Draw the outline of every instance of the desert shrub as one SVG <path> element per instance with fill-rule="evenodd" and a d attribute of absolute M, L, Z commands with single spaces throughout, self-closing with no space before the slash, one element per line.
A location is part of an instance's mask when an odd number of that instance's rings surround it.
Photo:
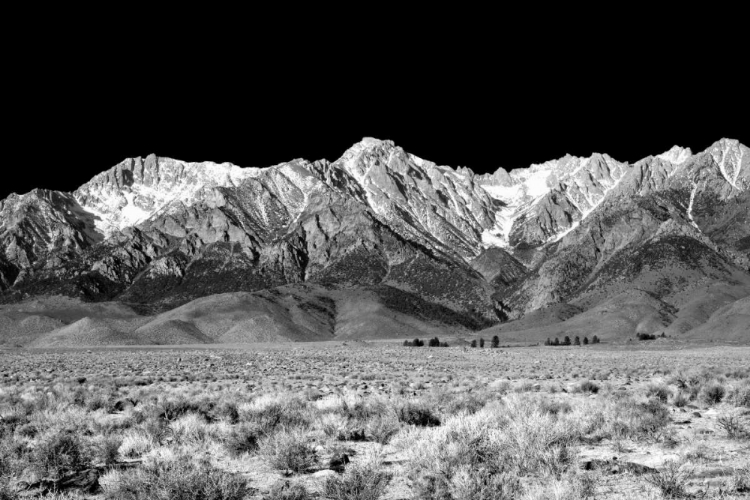
<path fill-rule="evenodd" d="M 464 413 L 473 414 L 482 409 L 486 405 L 487 401 L 486 397 L 475 392 L 454 395 L 444 403 L 444 413 L 448 415 L 454 415 L 460 413 Z"/>
<path fill-rule="evenodd" d="M 42 475 L 59 477 L 67 473 L 87 468 L 91 462 L 90 457 L 84 452 L 84 448 L 79 438 L 73 432 L 59 432 L 47 436 L 39 442 L 32 455 L 32 462 L 35 467 Z"/>
<path fill-rule="evenodd" d="M 39 433 L 39 429 L 35 424 L 31 423 L 27 423 L 20 426 L 16 428 L 16 434 L 21 437 L 29 438 L 33 438 Z"/>
<path fill-rule="evenodd" d="M 78 396 L 83 398 L 81 406 L 85 406 L 86 409 L 91 412 L 103 409 L 110 414 L 114 409 L 115 402 L 113 398 L 102 393 L 88 394 L 85 393 Z"/>
<path fill-rule="evenodd" d="M 681 498 L 686 496 L 686 487 L 692 471 L 684 467 L 679 462 L 668 461 L 662 470 L 645 476 L 645 480 L 650 484 L 658 489 L 664 498 Z"/>
<path fill-rule="evenodd" d="M 325 495 L 332 500 L 377 500 L 383 496 L 390 479 L 390 475 L 382 471 L 377 462 L 373 462 L 365 464 L 351 467 L 342 475 L 328 478 L 325 484 L 324 489 Z"/>
<path fill-rule="evenodd" d="M 235 426 L 225 439 L 224 445 L 231 456 L 236 457 L 246 453 L 252 453 L 258 450 L 260 440 L 264 435 L 261 429 L 251 424 L 243 424 Z"/>
<path fill-rule="evenodd" d="M 306 437 L 302 433 L 283 430 L 262 439 L 259 445 L 259 451 L 268 461 L 272 467 L 278 470 L 290 470 L 296 473 L 302 473 L 315 466 L 318 460 L 315 450 L 310 444 L 306 442 Z"/>
<path fill-rule="evenodd" d="M 178 419 L 188 414 L 196 414 L 201 416 L 208 421 L 212 421 L 213 417 L 214 403 L 206 399 L 198 401 L 190 401 L 182 397 L 180 398 L 163 401 L 156 411 L 157 418 L 170 422 Z"/>
<path fill-rule="evenodd" d="M 740 468 L 735 470 L 731 477 L 729 486 L 729 490 L 734 492 L 743 494 L 750 493 L 750 468 Z"/>
<path fill-rule="evenodd" d="M 750 384 L 745 383 L 744 385 L 733 387 L 728 396 L 728 400 L 734 405 L 740 407 L 746 407 L 750 408 Z"/>
<path fill-rule="evenodd" d="M 539 407 L 541 412 L 544 413 L 556 416 L 561 414 L 570 413 L 572 410 L 570 403 L 546 399 L 540 400 Z"/>
<path fill-rule="evenodd" d="M 155 461 L 144 465 L 138 469 L 121 473 L 117 480 L 104 487 L 104 497 L 109 500 L 241 500 L 249 493 L 246 483 L 242 478 L 213 467 L 207 462 L 194 463 L 189 456 L 181 456 L 169 461 Z"/>
<path fill-rule="evenodd" d="M 615 438 L 631 438 L 636 439 L 644 437 L 653 437 L 670 423 L 670 413 L 667 407 L 658 400 L 652 399 L 645 403 L 638 403 L 629 398 L 621 398 L 611 410 L 611 416 L 606 423 L 606 433 Z"/>
<path fill-rule="evenodd" d="M 419 498 L 447 498 L 458 500 L 513 500 L 520 497 L 523 492 L 522 484 L 519 478 L 513 474 L 499 473 L 492 474 L 487 469 L 481 468 L 473 471 L 466 467 L 458 470 L 454 475 L 446 491 L 441 492 L 439 483 L 435 481 L 427 481 L 425 485 L 429 487 L 421 491 Z M 433 497 L 432 493 L 438 493 Z"/>
<path fill-rule="evenodd" d="M 97 463 L 102 463 L 106 466 L 109 466 L 117 462 L 119 455 L 119 449 L 123 441 L 121 437 L 117 436 L 99 436 L 93 444 L 94 456 Z"/>
<path fill-rule="evenodd" d="M 170 423 L 169 428 L 171 432 L 171 436 L 176 444 L 191 443 L 205 443 L 209 438 L 209 427 L 205 418 L 197 414 L 189 413 Z"/>
<path fill-rule="evenodd" d="M 431 409 L 426 407 L 425 405 L 413 402 L 406 402 L 397 408 L 397 412 L 398 420 L 408 425 L 413 425 L 421 427 L 431 427 L 440 425 L 440 419 L 435 415 Z"/>
<path fill-rule="evenodd" d="M 690 399 L 689 395 L 683 392 L 678 392 L 673 396 L 672 400 L 672 404 L 676 407 L 681 408 L 689 404 Z"/>
<path fill-rule="evenodd" d="M 740 419 L 736 416 L 732 415 L 722 416 L 717 418 L 717 423 L 726 433 L 729 438 L 734 439 L 745 439 L 750 437 L 750 432 L 745 427 Z"/>
<path fill-rule="evenodd" d="M 212 420 L 224 420 L 231 424 L 236 424 L 240 421 L 240 416 L 238 408 L 236 404 L 232 402 L 225 402 L 215 407 L 211 415 Z"/>
<path fill-rule="evenodd" d="M 281 480 L 273 484 L 269 492 L 263 496 L 263 500 L 307 500 L 313 498 L 307 490 L 304 485 L 286 480 Z"/>
<path fill-rule="evenodd" d="M 147 432 L 136 430 L 130 430 L 123 435 L 122 443 L 118 451 L 123 457 L 132 458 L 137 458 L 151 450 L 158 442 Z"/>
<path fill-rule="evenodd" d="M 399 420 L 395 415 L 389 414 L 391 415 L 379 416 L 367 422 L 366 429 L 366 436 L 371 440 L 384 445 L 388 443 L 399 431 L 401 427 Z"/>
<path fill-rule="evenodd" d="M 703 387 L 701 394 L 703 401 L 707 404 L 711 405 L 720 403 L 723 399 L 726 393 L 724 386 L 717 382 L 713 382 Z"/>
<path fill-rule="evenodd" d="M 386 404 L 382 401 L 375 399 L 358 399 L 353 403 L 349 403 L 346 400 L 342 401 L 339 411 L 342 415 L 351 420 L 364 421 L 386 414 L 389 410 Z"/>
<path fill-rule="evenodd" d="M 637 419 L 638 423 L 636 430 L 640 432 L 650 433 L 658 430 L 669 424 L 670 420 L 670 413 L 667 407 L 658 401 L 652 400 L 638 405 Z"/>
<path fill-rule="evenodd" d="M 655 340 L 656 336 L 651 334 L 641 333 L 637 335 L 638 340 L 642 341 Z"/>
<path fill-rule="evenodd" d="M 669 388 L 664 384 L 660 384 L 652 383 L 647 388 L 646 393 L 648 397 L 652 397 L 657 399 L 662 402 L 666 402 L 670 396 L 671 392 Z"/>
<path fill-rule="evenodd" d="M 242 421 L 256 424 L 261 429 L 267 433 L 277 428 L 281 427 L 292 428 L 296 427 L 307 428 L 310 424 L 310 419 L 307 411 L 307 403 L 298 398 L 292 398 L 282 401 L 277 399 L 242 412 L 240 416 Z"/>
<path fill-rule="evenodd" d="M 152 441 L 160 445 L 165 443 L 168 437 L 170 437 L 173 433 L 172 429 L 169 426 L 166 421 L 158 418 L 147 418 L 140 426 L 146 436 Z"/>
<path fill-rule="evenodd" d="M 500 343 L 499 337 L 497 336 L 493 336 L 491 342 L 491 347 L 494 348 L 498 348 Z"/>
<path fill-rule="evenodd" d="M 17 408 L 14 411 L 1 417 L 0 418 L 0 437 L 7 434 L 12 434 L 16 428 L 27 423 L 28 419 L 26 413 Z"/>
<path fill-rule="evenodd" d="M 577 391 L 585 393 L 595 394 L 599 392 L 600 388 L 597 384 L 589 380 L 585 380 L 578 385 Z"/>

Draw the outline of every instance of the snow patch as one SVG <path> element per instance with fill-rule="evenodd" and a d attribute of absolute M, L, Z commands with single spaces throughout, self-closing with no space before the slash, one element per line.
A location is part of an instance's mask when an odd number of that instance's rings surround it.
<path fill-rule="evenodd" d="M 579 226 L 580 222 L 581 221 L 574 221 L 572 225 L 567 229 L 560 233 L 559 233 L 549 240 L 550 243 L 558 242 L 568 234 L 574 230 Z"/>
<path fill-rule="evenodd" d="M 739 149 L 740 150 L 740 154 L 736 164 L 733 182 L 733 186 L 737 187 L 737 184 L 742 167 L 742 163 L 744 156 L 744 150 L 741 146 Z"/>
<path fill-rule="evenodd" d="M 675 165 L 679 165 L 683 163 L 692 156 L 692 151 L 688 148 L 684 148 L 675 145 L 671 149 L 664 153 L 657 155 L 657 158 L 667 161 Z"/>
<path fill-rule="evenodd" d="M 693 183 L 693 188 L 691 191 L 688 208 L 687 209 L 687 215 L 691 223 L 695 228 L 700 230 L 697 224 L 694 220 L 692 213 L 695 198 L 698 186 L 697 184 Z"/>
<path fill-rule="evenodd" d="M 128 203 L 121 209 L 121 227 L 127 227 L 134 226 L 150 217 L 151 213 L 137 206 L 134 201 L 134 193 L 131 192 L 123 194 Z"/>
<path fill-rule="evenodd" d="M 482 244 L 484 248 L 497 247 L 508 247 L 508 242 L 506 238 L 494 234 L 489 230 L 485 230 L 481 235 Z"/>

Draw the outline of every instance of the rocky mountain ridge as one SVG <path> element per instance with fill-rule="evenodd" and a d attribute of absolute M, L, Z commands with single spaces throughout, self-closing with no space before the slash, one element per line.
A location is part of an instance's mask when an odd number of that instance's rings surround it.
<path fill-rule="evenodd" d="M 560 302 L 586 310 L 635 284 L 659 301 L 676 302 L 695 283 L 731 282 L 741 287 L 750 276 L 750 153 L 738 141 L 723 139 L 697 155 L 679 146 L 629 165 L 599 153 L 584 159 L 570 156 L 527 168 L 476 176 L 471 170 L 439 166 L 408 153 L 391 142 L 365 138 L 333 162 L 296 160 L 266 168 L 241 168 L 230 164 L 192 163 L 153 156 L 129 159 L 98 175 L 72 193 L 38 190 L 0 200 L 0 289 L 5 303 L 32 296 L 62 294 L 90 301 L 115 300 L 145 311 L 164 311 L 209 294 L 258 291 L 314 284 L 332 296 L 342 289 L 359 290 L 387 309 L 431 323 L 473 329 L 519 317 Z M 630 284 L 615 286 L 624 272 Z"/>

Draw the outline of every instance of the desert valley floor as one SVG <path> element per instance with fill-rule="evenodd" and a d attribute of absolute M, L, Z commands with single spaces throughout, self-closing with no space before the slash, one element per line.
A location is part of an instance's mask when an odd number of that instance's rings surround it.
<path fill-rule="evenodd" d="M 661 339 L 654 341 L 562 347 L 406 347 L 394 342 L 337 342 L 148 348 L 4 349 L 0 357 L 0 499 L 28 497 L 134 499 L 158 498 L 369 499 L 569 499 L 748 498 L 750 483 L 750 346 L 693 344 Z"/>

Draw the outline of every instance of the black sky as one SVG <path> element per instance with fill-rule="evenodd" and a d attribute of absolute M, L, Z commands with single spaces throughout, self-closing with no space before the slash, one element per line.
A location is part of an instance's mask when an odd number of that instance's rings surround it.
<path fill-rule="evenodd" d="M 392 25 L 376 34 L 352 26 L 334 32 L 314 28 L 258 31 L 258 22 L 245 30 L 216 29 L 205 32 L 192 29 L 149 25 L 131 30 L 53 31 L 39 46 L 30 45 L 14 51 L 5 65 L 13 91 L 4 96 L 6 135 L 5 174 L 0 185 L 0 198 L 39 187 L 69 191 L 125 158 L 153 153 L 189 161 L 228 161 L 243 166 L 266 166 L 297 158 L 335 160 L 353 143 L 365 136 L 390 139 L 411 153 L 443 165 L 471 167 L 476 173 L 515 168 L 564 156 L 606 152 L 618 160 L 631 162 L 679 144 L 699 152 L 724 136 L 750 143 L 746 84 L 741 75 L 748 65 L 738 41 L 724 37 L 717 46 L 703 30 L 672 30 L 658 40 L 651 32 L 595 29 L 573 38 L 567 28 L 540 38 L 536 32 L 502 37 L 491 31 L 427 29 L 390 21 Z"/>

